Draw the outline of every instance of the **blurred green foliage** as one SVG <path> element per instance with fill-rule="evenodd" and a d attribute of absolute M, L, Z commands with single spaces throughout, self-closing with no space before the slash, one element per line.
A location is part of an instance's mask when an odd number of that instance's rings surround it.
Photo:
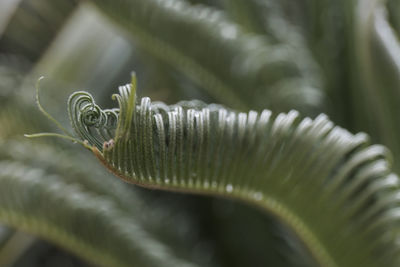
<path fill-rule="evenodd" d="M 399 171 L 400 139 L 399 109 L 400 97 L 400 4 L 398 0 L 379 1 L 375 0 L 221 0 L 217 1 L 195 0 L 190 1 L 172 0 L 92 0 L 88 1 L 66 0 L 7 0 L 0 3 L 0 220 L 5 225 L 0 228 L 0 266 L 90 266 L 95 265 L 124 266 L 313 266 L 313 260 L 293 233 L 275 219 L 243 204 L 226 200 L 145 190 L 125 184 L 103 170 L 90 154 L 71 144 L 55 139 L 26 140 L 22 134 L 55 130 L 37 110 L 34 99 L 34 85 L 39 75 L 47 77 L 42 83 L 42 104 L 64 125 L 68 125 L 66 113 L 66 98 L 74 90 L 89 90 L 103 107 L 114 106 L 109 96 L 116 92 L 117 86 L 129 82 L 130 72 L 134 69 L 138 77 L 138 94 L 171 104 L 180 100 L 199 99 L 209 103 L 218 103 L 243 111 L 269 109 L 274 112 L 301 111 L 301 115 L 314 117 L 324 112 L 337 124 L 353 132 L 363 131 L 369 134 L 373 142 L 384 144 L 394 153 L 394 170 Z"/>

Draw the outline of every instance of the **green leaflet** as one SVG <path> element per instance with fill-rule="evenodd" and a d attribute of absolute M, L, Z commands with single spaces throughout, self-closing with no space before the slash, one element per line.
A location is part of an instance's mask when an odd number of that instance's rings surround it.
<path fill-rule="evenodd" d="M 158 102 L 153 103 L 146 97 L 136 102 L 134 95 L 136 87 L 127 86 L 120 87 L 120 93 L 117 97 L 120 106 L 112 115 L 95 104 L 93 98 L 86 92 L 76 92 L 69 98 L 69 111 L 72 124 L 85 147 L 89 148 L 106 167 L 125 181 L 150 188 L 223 196 L 242 200 L 254 204 L 275 215 L 284 223 L 291 227 L 307 247 L 314 258 L 322 266 L 398 266 L 400 259 L 398 240 L 399 209 L 399 178 L 391 172 L 391 158 L 386 148 L 377 145 L 369 146 L 368 137 L 362 133 L 354 135 L 332 123 L 324 114 L 314 119 L 301 119 L 296 111 L 274 115 L 268 109 L 261 112 L 250 111 L 246 113 L 229 110 L 215 104 L 207 105 L 198 101 L 189 101 L 170 106 Z"/>

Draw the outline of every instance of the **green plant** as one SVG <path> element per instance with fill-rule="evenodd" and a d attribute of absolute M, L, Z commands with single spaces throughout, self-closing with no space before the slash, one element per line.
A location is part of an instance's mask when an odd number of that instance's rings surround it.
<path fill-rule="evenodd" d="M 32 135 L 28 137 L 58 136 L 78 142 L 92 151 L 99 160 L 113 173 L 125 181 L 149 188 L 231 197 L 252 203 L 273 214 L 292 229 L 304 243 L 319 266 L 396 266 L 399 262 L 396 245 L 398 220 L 395 206 L 387 205 L 387 199 L 398 193 L 398 177 L 390 171 L 390 162 L 387 150 L 380 146 L 368 146 L 368 137 L 364 134 L 352 135 L 344 129 L 335 127 L 323 114 L 314 120 L 307 118 L 300 120 L 298 112 L 293 111 L 272 116 L 270 111 L 241 113 L 231 111 L 216 105 L 207 105 L 198 101 L 184 102 L 169 106 L 162 103 L 151 103 L 149 97 L 136 101 L 136 78 L 134 75 L 132 84 L 120 87 L 119 94 L 114 94 L 112 98 L 118 100 L 119 109 L 103 110 L 95 103 L 93 97 L 88 92 L 77 92 L 71 95 L 68 101 L 69 116 L 73 127 L 80 139 L 76 139 L 65 130 L 66 136 L 48 133 Z M 63 130 L 61 126 L 44 111 L 38 99 L 39 108 Z"/>
<path fill-rule="evenodd" d="M 42 44 L 37 54 L 28 53 L 33 69 L 29 76 L 45 75 L 49 78 L 41 82 L 43 100 L 36 96 L 39 108 L 64 134 L 46 133 L 32 136 L 59 136 L 83 145 L 112 173 L 128 182 L 149 188 L 190 193 L 181 195 L 138 189 L 109 176 L 90 155 L 55 138 L 39 139 L 35 142 L 18 138 L 21 134 L 48 131 L 54 126 L 41 119 L 31 100 L 32 82 L 20 82 L 28 73 L 22 60 L 0 59 L 2 84 L 0 119 L 0 221 L 11 227 L 29 232 L 63 247 L 89 262 L 100 265 L 117 266 L 399 266 L 399 181 L 391 169 L 400 170 L 387 148 L 370 143 L 383 143 L 391 149 L 395 157 L 399 154 L 397 113 L 399 61 L 396 51 L 400 51 L 397 1 L 354 0 L 350 1 L 312 1 L 237 0 L 198 4 L 175 0 L 126 1 L 93 0 L 82 2 L 69 2 L 63 18 L 75 10 L 49 48 Z M 113 95 L 119 108 L 101 109 L 90 93 L 80 91 L 71 94 L 67 104 L 70 121 L 75 134 L 63 127 L 66 117 L 59 104 L 73 88 L 97 88 L 94 94 L 102 106 L 109 106 L 108 96 L 132 68 L 137 71 L 141 90 L 136 92 L 136 78 Z M 8 228 L 5 235 L 0 237 L 0 265 L 24 259 L 17 253 L 6 253 L 22 235 Z M 15 36 L 33 36 L 19 33 L 14 27 L 6 28 L 0 47 L 15 42 Z M 183 101 L 170 105 L 138 97 L 136 93 L 172 103 L 185 98 L 199 98 L 203 100 Z M 221 199 L 191 197 L 192 192 L 240 201 L 230 203 Z M 45 6 L 57 8 L 43 0 L 43 6 L 35 8 L 47 19 Z M 327 113 L 342 128 L 333 124 L 323 113 Z M 16 251 L 32 246 L 26 241 Z"/>

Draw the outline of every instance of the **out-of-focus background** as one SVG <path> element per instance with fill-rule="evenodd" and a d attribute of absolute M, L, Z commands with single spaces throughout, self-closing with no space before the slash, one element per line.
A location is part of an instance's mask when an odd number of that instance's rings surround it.
<path fill-rule="evenodd" d="M 51 138 L 28 140 L 22 134 L 58 130 L 39 112 L 35 102 L 35 83 L 40 76 L 46 77 L 41 83 L 41 102 L 50 113 L 68 128 L 69 123 L 66 108 L 66 101 L 70 93 L 77 90 L 86 90 L 92 93 L 100 105 L 107 108 L 117 106 L 110 96 L 117 91 L 118 86 L 130 82 L 130 72 L 135 71 L 138 78 L 138 95 L 172 104 L 180 100 L 199 99 L 209 103 L 219 103 L 240 111 L 270 109 L 277 112 L 297 109 L 304 116 L 314 117 L 324 112 L 337 124 L 353 132 L 366 131 L 374 142 L 386 145 L 397 159 L 400 154 L 400 41 L 400 0 L 354 0 L 217 0 L 178 0 L 95 0 L 89 1 L 67 0 L 1 0 L 0 8 L 0 221 L 4 223 L 0 229 L 0 266 L 91 266 L 103 263 L 92 259 L 97 255 L 88 247 L 83 247 L 81 253 L 66 251 L 62 243 L 79 244 L 80 232 L 93 247 L 101 246 L 104 251 L 110 251 L 136 266 L 184 266 L 180 260 L 192 266 L 309 266 L 313 264 L 296 238 L 275 220 L 251 207 L 228 200 L 144 190 L 121 182 L 101 168 L 89 152 L 65 141 Z M 45 223 L 56 224 L 66 232 L 60 234 Z M 85 217 L 85 225 L 75 223 L 77 216 Z M 121 232 L 114 233 L 115 227 L 124 229 L 125 234 L 121 242 Z M 122 249 L 126 244 L 135 248 L 128 253 Z M 32 225 L 39 225 L 33 236 L 30 230 Z M 13 215 L 13 210 L 22 211 L 23 216 Z M 103 215 L 114 222 L 100 221 Z M 395 162 L 395 170 L 400 170 L 400 164 Z"/>

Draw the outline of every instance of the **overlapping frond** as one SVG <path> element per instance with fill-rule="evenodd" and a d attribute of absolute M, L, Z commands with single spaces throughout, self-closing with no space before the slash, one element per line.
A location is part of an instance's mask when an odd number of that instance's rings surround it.
<path fill-rule="evenodd" d="M 210 95 L 220 102 L 235 108 L 244 110 L 250 107 L 259 110 L 266 107 L 282 110 L 287 110 L 294 107 L 304 111 L 314 113 L 322 108 L 324 95 L 321 91 L 320 79 L 315 72 L 315 66 L 310 67 L 304 60 L 304 55 L 297 49 L 287 44 L 270 42 L 265 36 L 243 31 L 241 27 L 225 17 L 224 13 L 208 7 L 199 5 L 192 5 L 188 2 L 175 0 L 171 1 L 110 1 L 96 0 L 92 2 L 108 16 L 125 30 L 140 46 L 151 54 L 163 60 L 199 85 Z"/>
<path fill-rule="evenodd" d="M 150 206 L 138 199 L 132 191 L 122 185 L 101 175 L 101 171 L 89 170 L 83 166 L 79 167 L 67 152 L 57 156 L 53 148 L 45 145 L 35 146 L 14 141 L 0 144 L 1 151 L 0 160 L 0 182 L 1 186 L 0 209 L 0 221 L 9 226 L 26 231 L 53 242 L 78 255 L 90 262 L 103 266 L 131 266 L 135 264 L 142 266 L 197 266 L 175 255 L 179 250 L 181 256 L 185 254 L 184 250 L 180 250 L 178 244 L 176 252 L 171 250 L 176 244 L 170 244 L 166 247 L 165 238 L 161 241 L 157 234 L 157 228 L 163 228 L 163 225 L 156 225 L 152 222 L 145 222 L 145 212 Z M 50 154 L 54 158 L 47 163 Z M 166 216 L 164 225 L 169 224 Z M 24 153 L 29 149 L 33 154 Z M 171 230 L 165 229 L 166 234 Z"/>
<path fill-rule="evenodd" d="M 399 140 L 400 128 L 398 121 L 398 104 L 400 100 L 400 39 L 395 26 L 390 24 L 388 13 L 388 7 L 384 5 L 385 1 L 368 0 L 370 1 L 360 1 L 355 9 L 356 15 L 354 25 L 354 58 L 356 65 L 358 88 L 353 88 L 355 92 L 363 97 L 355 97 L 354 101 L 356 109 L 357 124 L 370 132 L 379 140 L 390 148 L 396 156 L 400 155 L 400 144 Z M 396 165 L 396 170 L 400 169 L 400 165 Z M 368 116 L 365 116 L 365 112 L 368 112 Z M 391 5 L 394 9 L 396 5 Z"/>

